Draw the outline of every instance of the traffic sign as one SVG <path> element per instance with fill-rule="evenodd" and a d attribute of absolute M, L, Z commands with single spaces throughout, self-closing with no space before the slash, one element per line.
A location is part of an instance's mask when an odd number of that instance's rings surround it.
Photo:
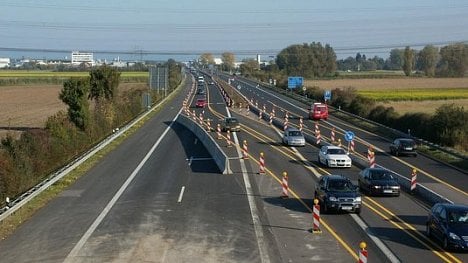
<path fill-rule="evenodd" d="M 303 85 L 303 77 L 295 76 L 293 77 L 288 77 L 288 88 L 292 89 L 302 87 Z"/>
<path fill-rule="evenodd" d="M 348 142 L 352 141 L 353 140 L 355 135 L 354 133 L 350 131 L 346 131 L 344 135 L 345 136 L 345 140 Z"/>
<path fill-rule="evenodd" d="M 331 99 L 331 92 L 330 90 L 326 90 L 324 93 L 324 100 L 327 101 L 327 100 L 330 101 Z"/>

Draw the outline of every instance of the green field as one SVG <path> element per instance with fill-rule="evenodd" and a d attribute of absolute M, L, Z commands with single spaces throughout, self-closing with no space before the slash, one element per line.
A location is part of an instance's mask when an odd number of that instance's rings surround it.
<path fill-rule="evenodd" d="M 448 88 L 426 89 L 419 88 L 415 89 L 389 89 L 367 90 L 358 90 L 357 93 L 365 97 L 373 99 L 377 101 L 413 101 L 436 100 L 445 100 L 464 99 L 468 99 L 468 88 Z"/>
<path fill-rule="evenodd" d="M 0 78 L 59 78 L 80 77 L 84 77 L 89 76 L 89 72 L 81 71 L 83 72 L 64 72 L 42 71 L 38 71 L 16 70 L 0 70 Z M 150 76 L 148 72 L 121 72 L 121 77 L 127 78 L 136 77 L 146 77 Z"/>

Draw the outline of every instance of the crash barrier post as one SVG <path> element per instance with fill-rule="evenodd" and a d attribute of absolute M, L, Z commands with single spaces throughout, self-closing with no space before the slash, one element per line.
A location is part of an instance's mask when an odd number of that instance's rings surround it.
<path fill-rule="evenodd" d="M 264 153 L 262 152 L 260 153 L 259 168 L 259 174 L 264 174 L 265 172 L 265 164 Z"/>
<path fill-rule="evenodd" d="M 287 172 L 283 172 L 282 183 L 282 196 L 280 197 L 284 198 L 288 198 L 289 197 L 288 192 L 288 176 Z"/>
<path fill-rule="evenodd" d="M 331 131 L 331 133 L 330 138 L 332 143 L 336 142 L 335 141 L 335 128 L 333 127 Z"/>
<path fill-rule="evenodd" d="M 218 141 L 220 139 L 222 139 L 221 130 L 221 126 L 218 122 L 217 127 L 217 137 Z"/>
<path fill-rule="evenodd" d="M 300 117 L 299 124 L 299 129 L 302 133 L 303 129 L 303 119 L 304 118 Z"/>
<path fill-rule="evenodd" d="M 314 200 L 313 211 L 313 227 L 312 232 L 315 233 L 319 233 L 323 232 L 320 229 L 320 209 L 319 200 L 315 198 Z"/>
<path fill-rule="evenodd" d="M 367 263 L 368 253 L 366 249 L 366 245 L 367 246 L 365 242 L 361 242 L 359 246 L 360 246 L 359 255 L 359 261 L 357 262 L 362 263 Z"/>
<path fill-rule="evenodd" d="M 368 149 L 367 156 L 369 162 L 369 166 L 370 168 L 374 168 L 375 166 L 375 151 L 374 153 L 373 149 L 371 145 Z"/>

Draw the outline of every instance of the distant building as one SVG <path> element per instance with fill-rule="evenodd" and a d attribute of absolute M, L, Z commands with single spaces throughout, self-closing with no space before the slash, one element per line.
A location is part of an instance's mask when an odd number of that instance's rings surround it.
<path fill-rule="evenodd" d="M 89 64 L 93 67 L 94 63 L 93 53 L 86 53 L 77 51 L 73 51 L 71 54 L 71 64 L 76 66 L 82 64 L 82 63 Z"/>
<path fill-rule="evenodd" d="M 10 67 L 10 58 L 0 58 L 0 68 L 5 68 Z"/>

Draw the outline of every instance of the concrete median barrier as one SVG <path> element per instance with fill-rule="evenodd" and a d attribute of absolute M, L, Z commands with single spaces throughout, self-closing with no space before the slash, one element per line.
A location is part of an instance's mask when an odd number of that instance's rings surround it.
<path fill-rule="evenodd" d="M 220 170 L 224 174 L 232 174 L 230 167 L 230 163 L 228 158 L 215 141 L 199 124 L 194 122 L 185 116 L 180 113 L 176 121 L 194 133 L 195 135 L 202 143 L 213 158 L 216 164 Z"/>

